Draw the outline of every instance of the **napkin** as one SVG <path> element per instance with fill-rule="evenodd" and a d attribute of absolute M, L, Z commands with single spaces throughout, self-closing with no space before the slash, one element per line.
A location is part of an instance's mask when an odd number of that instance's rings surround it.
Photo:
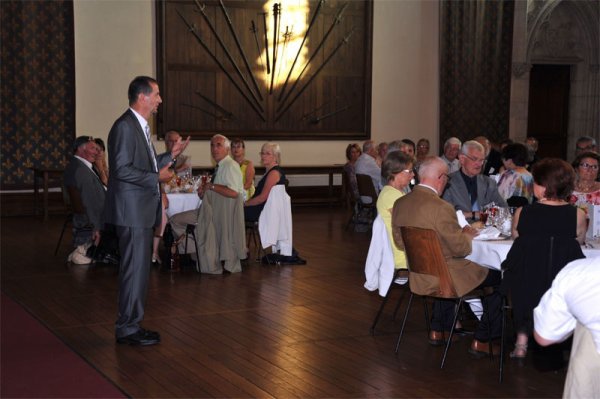
<path fill-rule="evenodd" d="M 456 212 L 458 223 L 460 226 L 462 228 L 468 225 L 469 225 L 462 211 L 458 210 Z"/>
<path fill-rule="evenodd" d="M 490 240 L 499 238 L 501 233 L 497 228 L 493 226 L 489 226 L 481 230 L 478 235 L 474 237 L 474 240 Z"/>

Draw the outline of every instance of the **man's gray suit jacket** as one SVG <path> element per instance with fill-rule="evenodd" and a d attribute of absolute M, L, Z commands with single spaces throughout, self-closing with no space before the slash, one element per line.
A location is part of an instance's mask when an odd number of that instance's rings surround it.
<path fill-rule="evenodd" d="M 65 187 L 72 187 L 76 188 L 80 195 L 84 207 L 86 211 L 86 215 L 74 215 L 73 223 L 75 228 L 81 228 L 91 224 L 94 230 L 103 230 L 104 226 L 103 214 L 105 203 L 106 192 L 98 176 L 78 158 L 73 157 L 67 166 L 64 173 L 64 183 Z"/>
<path fill-rule="evenodd" d="M 443 199 L 452 204 L 456 210 L 471 212 L 472 208 L 469 192 L 459 170 L 450 174 L 449 185 L 444 192 Z M 481 174 L 477 176 L 477 200 L 480 209 L 492 202 L 495 202 L 497 206 L 504 207 L 508 206 L 506 202 L 499 193 L 496 182 L 487 176 Z"/>
<path fill-rule="evenodd" d="M 160 204 L 160 195 L 158 185 L 158 172 L 154 170 L 153 155 L 147 144 L 146 137 L 135 114 L 129 109 L 113 124 L 108 139 L 109 168 L 110 172 L 105 209 L 105 222 L 120 226 L 142 228 L 151 228 L 161 223 L 162 212 Z M 171 160 L 170 153 L 165 153 L 156 157 L 158 169 L 162 168 Z"/>

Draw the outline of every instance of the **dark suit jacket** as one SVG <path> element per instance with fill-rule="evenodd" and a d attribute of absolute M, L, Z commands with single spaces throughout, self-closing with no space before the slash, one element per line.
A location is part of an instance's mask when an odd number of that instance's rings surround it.
<path fill-rule="evenodd" d="M 492 175 L 498 174 L 501 166 L 503 166 L 502 160 L 500 152 L 492 148 L 486 160 L 483 170 L 483 174 L 487 176 Z"/>
<path fill-rule="evenodd" d="M 450 174 L 449 185 L 444 192 L 443 199 L 453 205 L 455 209 L 468 212 L 472 212 L 470 197 L 465 183 L 461 175 L 460 170 Z M 488 176 L 477 175 L 477 201 L 481 210 L 488 203 L 494 202 L 501 207 L 508 207 L 506 202 L 499 193 L 496 182 Z"/>
<path fill-rule="evenodd" d="M 78 158 L 73 157 L 67 166 L 64 173 L 64 185 L 74 187 L 78 190 L 86 213 L 85 215 L 74 215 L 73 223 L 76 228 L 81 228 L 91 224 L 94 230 L 103 230 L 104 226 L 103 214 L 106 192 L 98 176 Z"/>
<path fill-rule="evenodd" d="M 419 185 L 414 187 L 412 192 L 400 198 L 395 202 L 392 214 L 392 232 L 394 241 L 398 247 L 404 250 L 400 226 L 410 226 L 431 229 L 437 232 L 441 244 L 442 250 L 447 262 L 449 271 L 458 295 L 464 295 L 482 283 L 488 273 L 487 269 L 464 258 L 472 252 L 471 240 L 462 230 L 458 223 L 455 211 L 451 205 L 442 199 L 431 189 Z M 421 274 L 411 273 L 409 279 L 411 288 L 414 292 L 426 295 L 436 292 L 439 287 L 439 280 L 435 277 Z"/>
<path fill-rule="evenodd" d="M 108 142 L 109 168 L 110 172 L 105 209 L 105 222 L 125 227 L 151 228 L 161 223 L 161 216 L 160 195 L 158 187 L 158 172 L 154 170 L 152 158 L 153 154 L 149 149 L 144 133 L 134 113 L 129 109 L 114 123 L 109 133 Z M 169 152 L 157 156 L 158 170 L 171 160 Z"/>

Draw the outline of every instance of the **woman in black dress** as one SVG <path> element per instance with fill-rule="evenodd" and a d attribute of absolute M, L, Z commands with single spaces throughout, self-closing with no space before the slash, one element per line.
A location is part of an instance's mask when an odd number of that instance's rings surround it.
<path fill-rule="evenodd" d="M 517 332 L 515 347 L 510 356 L 514 358 L 522 358 L 526 357 L 528 340 L 533 328 L 533 310 L 546 290 L 550 287 L 555 276 L 570 261 L 584 257 L 580 246 L 584 241 L 586 225 L 585 214 L 582 210 L 571 205 L 567 201 L 573 190 L 575 179 L 575 173 L 571 165 L 561 159 L 549 158 L 536 163 L 533 168 L 534 194 L 539 202 L 517 209 L 514 215 L 512 233 L 515 240 L 502 267 L 505 271 L 502 285 L 505 292 L 509 292 L 512 300 L 514 321 Z"/>
<path fill-rule="evenodd" d="M 279 166 L 280 160 L 280 148 L 279 144 L 268 142 L 262 146 L 260 154 L 261 162 L 266 169 L 265 173 L 260 180 L 257 186 L 253 197 L 244 203 L 244 209 L 245 221 L 258 221 L 260 215 L 268 198 L 271 189 L 276 185 L 285 184 L 285 175 L 283 171 Z"/>

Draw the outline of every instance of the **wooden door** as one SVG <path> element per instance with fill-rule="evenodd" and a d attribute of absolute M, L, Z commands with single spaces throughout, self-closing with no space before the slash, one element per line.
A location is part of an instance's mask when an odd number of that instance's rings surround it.
<path fill-rule="evenodd" d="M 539 140 L 538 156 L 541 158 L 546 157 L 558 157 L 566 159 L 569 111 L 570 65 L 533 65 L 530 75 L 529 102 L 528 122 L 527 135 L 535 137 Z"/>

